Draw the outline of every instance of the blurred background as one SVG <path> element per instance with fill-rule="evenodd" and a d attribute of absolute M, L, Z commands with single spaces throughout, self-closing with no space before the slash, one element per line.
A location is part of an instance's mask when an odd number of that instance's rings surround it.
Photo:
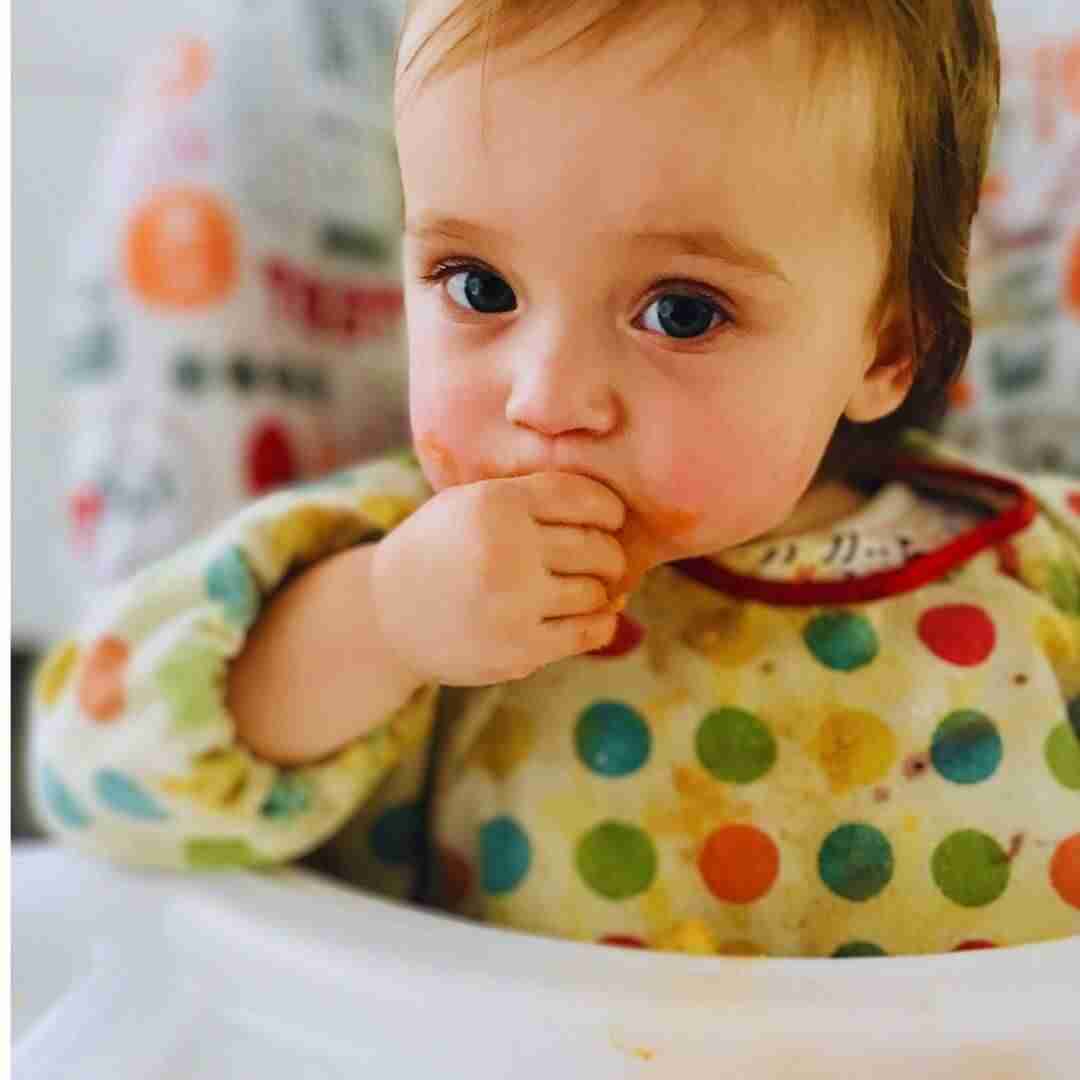
<path fill-rule="evenodd" d="M 397 189 L 387 96 L 398 0 L 13 0 L 13 754 L 22 748 L 28 672 L 40 651 L 63 634 L 100 589 L 203 530 L 254 496 L 399 443 L 407 435 L 397 240 Z M 1074 0 L 997 0 L 1005 55 L 1003 111 L 973 250 L 972 281 L 979 330 L 969 369 L 954 391 L 950 437 L 979 452 L 1023 468 L 1080 472 L 1080 5 Z M 13 826 L 17 837 L 32 833 L 17 768 L 13 773 Z"/>

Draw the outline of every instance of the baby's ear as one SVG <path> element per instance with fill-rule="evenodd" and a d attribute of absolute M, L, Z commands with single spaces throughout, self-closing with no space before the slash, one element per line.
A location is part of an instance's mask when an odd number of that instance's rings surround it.
<path fill-rule="evenodd" d="M 893 308 L 883 321 L 877 336 L 873 358 L 864 370 L 863 375 L 845 410 L 845 416 L 854 423 L 867 423 L 878 420 L 894 412 L 905 400 L 914 382 L 916 368 L 914 334 L 911 317 L 905 306 Z"/>

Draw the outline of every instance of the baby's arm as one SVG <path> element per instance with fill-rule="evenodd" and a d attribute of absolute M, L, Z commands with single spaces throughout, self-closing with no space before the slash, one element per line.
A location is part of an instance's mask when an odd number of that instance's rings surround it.
<path fill-rule="evenodd" d="M 363 554 L 431 495 L 414 463 L 384 460 L 315 486 L 263 499 L 199 542 L 136 575 L 90 615 L 79 634 L 53 651 L 36 679 L 31 756 L 31 787 L 39 814 L 50 828 L 85 849 L 128 861 L 178 867 L 256 864 L 290 859 L 322 843 L 348 818 L 431 723 L 436 689 L 370 666 L 386 660 L 364 630 Z M 243 676 L 248 643 L 264 649 L 275 637 L 261 632 L 309 581 L 314 599 L 309 620 L 289 620 L 284 645 L 333 652 L 325 656 L 267 654 L 282 667 L 272 688 L 291 695 L 283 705 L 310 718 L 311 744 L 302 748 L 262 739 L 237 722 L 233 698 L 253 694 L 241 681 L 229 687 L 234 665 Z M 323 708 L 324 686 L 296 679 L 331 679 L 327 692 L 343 707 L 346 678 L 341 668 L 356 672 L 348 685 L 357 689 L 343 716 Z"/>
<path fill-rule="evenodd" d="M 625 574 L 625 558 L 613 535 L 623 524 L 625 509 L 611 490 L 585 477 L 551 472 L 448 489 L 413 513 L 428 493 L 416 467 L 389 462 L 358 469 L 343 482 L 266 498 L 198 544 L 138 575 L 72 640 L 51 655 L 37 681 L 32 787 L 48 824 L 81 846 L 126 860 L 179 867 L 287 860 L 320 844 L 339 828 L 430 724 L 436 683 L 474 686 L 522 677 L 555 660 L 604 646 L 616 630 L 608 588 Z"/>

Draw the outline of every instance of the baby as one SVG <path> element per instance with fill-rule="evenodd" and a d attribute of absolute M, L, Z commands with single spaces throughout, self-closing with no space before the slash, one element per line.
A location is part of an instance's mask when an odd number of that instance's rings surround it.
<path fill-rule="evenodd" d="M 405 209 L 405 277 L 414 449 L 260 501 L 195 545 L 137 575 L 46 661 L 37 680 L 33 786 L 50 827 L 81 847 L 126 861 L 189 868 L 270 865 L 319 849 L 321 865 L 353 882 L 519 930 L 622 945 L 730 955 L 851 956 L 934 952 L 1036 941 L 1080 933 L 1080 488 L 974 465 L 908 424 L 930 425 L 971 341 L 964 260 L 998 94 L 996 38 L 989 0 L 854 3 L 421 0 L 409 6 L 399 50 L 395 107 Z"/>

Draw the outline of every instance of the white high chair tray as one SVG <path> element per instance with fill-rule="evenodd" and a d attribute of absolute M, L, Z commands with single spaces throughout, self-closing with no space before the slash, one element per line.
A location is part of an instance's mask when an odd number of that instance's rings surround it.
<path fill-rule="evenodd" d="M 123 870 L 50 846 L 16 848 L 13 857 L 13 1073 L 20 1080 L 233 1080 L 316 1080 L 373 1075 L 401 1078 L 453 1077 L 531 1080 L 652 1076 L 686 1080 L 853 1077 L 971 1080 L 1080 1076 L 1080 937 L 1045 945 L 919 958 L 796 960 L 681 957 L 555 941 L 482 927 L 359 894 L 305 872 L 188 876 Z"/>

